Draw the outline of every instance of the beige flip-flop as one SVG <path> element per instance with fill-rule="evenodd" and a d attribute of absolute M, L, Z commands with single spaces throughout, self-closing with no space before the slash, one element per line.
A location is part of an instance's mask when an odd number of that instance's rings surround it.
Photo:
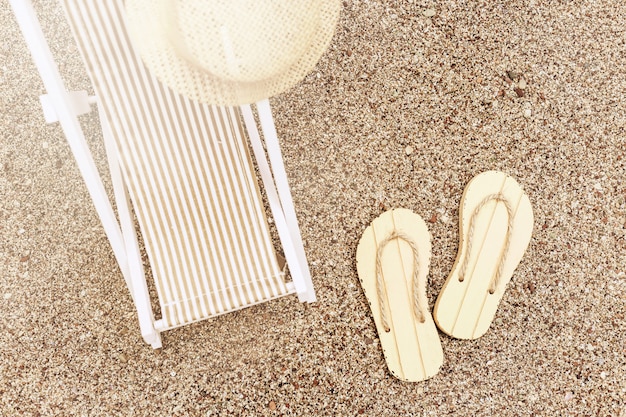
<path fill-rule="evenodd" d="M 388 367 L 393 376 L 405 381 L 422 381 L 435 375 L 443 362 L 443 354 L 437 329 L 429 311 L 426 290 L 427 277 L 431 251 L 430 235 L 423 219 L 418 215 L 407 209 L 395 209 L 386 212 L 374 220 L 363 233 L 357 249 L 357 268 L 360 281 L 370 305 Z"/>
<path fill-rule="evenodd" d="M 450 336 L 461 339 L 475 339 L 483 335 L 489 328 L 506 287 L 529 244 L 533 228 L 533 212 L 529 199 L 520 186 L 514 179 L 501 172 L 487 171 L 473 178 L 467 186 L 461 199 L 460 222 L 460 242 L 457 257 L 451 273 L 448 277 L 436 301 L 433 314 L 439 329 Z"/>

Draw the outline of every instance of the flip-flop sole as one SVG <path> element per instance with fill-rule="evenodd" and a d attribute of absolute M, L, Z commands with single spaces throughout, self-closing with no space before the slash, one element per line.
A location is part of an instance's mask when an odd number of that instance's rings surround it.
<path fill-rule="evenodd" d="M 483 335 L 491 324 L 506 287 L 529 244 L 533 228 L 533 214 L 530 201 L 516 181 L 502 172 L 488 171 L 473 178 L 467 186 L 462 197 L 460 214 L 460 238 L 459 249 L 454 266 L 441 291 L 435 304 L 433 315 L 440 330 L 453 337 L 461 339 L 475 339 Z M 509 243 L 506 251 L 507 239 Z"/>
<path fill-rule="evenodd" d="M 428 308 L 428 301 L 426 295 L 426 285 L 431 252 L 430 234 L 424 221 L 420 216 L 407 209 L 396 209 L 385 212 L 377 218 L 365 230 L 360 240 L 357 250 L 357 269 L 360 281 L 370 305 L 388 367 L 393 376 L 405 381 L 421 381 L 429 378 L 436 374 L 443 362 L 443 354 L 437 329 Z M 418 273 L 414 275 L 416 263 L 418 263 Z M 376 263 L 380 255 L 380 265 Z"/>

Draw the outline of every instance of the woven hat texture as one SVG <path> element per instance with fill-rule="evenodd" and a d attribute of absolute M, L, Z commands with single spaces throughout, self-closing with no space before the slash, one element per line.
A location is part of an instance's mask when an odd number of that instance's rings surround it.
<path fill-rule="evenodd" d="M 248 104 L 281 93 L 296 84 L 313 68 L 330 43 L 340 12 L 340 0 L 126 0 L 127 28 L 133 44 L 147 67 L 160 81 L 180 94 L 205 103 L 224 105 Z"/>

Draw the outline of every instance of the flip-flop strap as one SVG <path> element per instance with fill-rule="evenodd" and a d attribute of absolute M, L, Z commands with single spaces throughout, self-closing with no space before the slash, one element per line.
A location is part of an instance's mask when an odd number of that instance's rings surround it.
<path fill-rule="evenodd" d="M 508 223 L 504 249 L 501 253 L 500 256 L 496 273 L 490 282 L 489 293 L 493 294 L 498 287 L 499 283 L 506 260 L 506 255 L 508 254 L 513 226 L 513 211 L 510 203 L 502 193 L 495 193 L 487 196 L 477 205 L 472 214 L 470 220 L 470 225 L 468 235 L 468 245 L 459 274 L 459 281 L 462 282 L 464 280 L 471 252 L 475 225 L 475 218 L 483 207 L 489 202 L 493 200 L 503 202 L 506 208 L 508 216 Z"/>
<path fill-rule="evenodd" d="M 390 328 L 387 315 L 385 311 L 385 298 L 382 271 L 382 254 L 383 250 L 387 244 L 396 239 L 404 240 L 411 247 L 413 254 L 412 294 L 412 301 L 413 313 L 420 323 L 425 322 L 425 316 L 421 308 L 419 300 L 419 293 L 418 282 L 420 269 L 419 254 L 417 246 L 411 237 L 400 231 L 395 230 L 379 243 L 376 256 L 376 286 L 379 305 L 381 322 L 384 328 L 385 332 L 389 332 Z"/>

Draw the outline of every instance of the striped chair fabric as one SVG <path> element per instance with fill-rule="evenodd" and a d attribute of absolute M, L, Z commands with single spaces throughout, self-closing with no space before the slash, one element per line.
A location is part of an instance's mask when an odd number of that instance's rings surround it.
<path fill-rule="evenodd" d="M 110 124 L 118 151 L 119 161 L 145 244 L 161 307 L 163 330 L 235 310 L 291 293 L 284 281 L 284 275 L 273 247 L 257 182 L 238 108 L 212 106 L 195 102 L 177 94 L 163 85 L 147 71 L 137 53 L 133 51 L 125 29 L 123 0 L 61 0 L 93 84 L 101 107 Z"/>

